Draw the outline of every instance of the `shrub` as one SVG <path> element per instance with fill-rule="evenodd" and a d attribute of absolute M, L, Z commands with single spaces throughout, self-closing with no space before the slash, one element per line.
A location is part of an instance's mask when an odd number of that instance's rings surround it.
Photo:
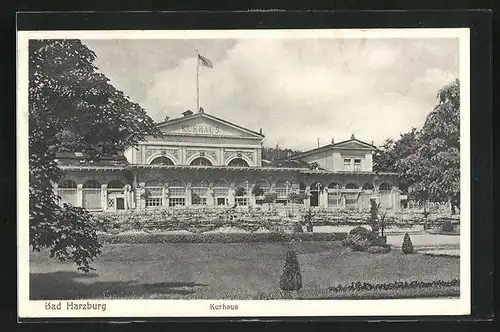
<path fill-rule="evenodd" d="M 354 251 L 364 251 L 369 248 L 372 244 L 372 242 L 369 238 L 365 238 L 359 235 L 352 235 L 351 238 L 352 244 L 351 242 L 350 248 Z"/>
<path fill-rule="evenodd" d="M 293 232 L 296 233 L 303 233 L 303 229 L 301 224 L 299 222 L 295 222 L 294 224 L 293 222 Z"/>
<path fill-rule="evenodd" d="M 302 276 L 301 276 L 299 263 L 296 252 L 292 250 L 287 252 L 284 262 L 283 272 L 280 278 L 280 282 L 279 283 L 281 290 L 286 291 L 299 291 L 302 287 Z"/>
<path fill-rule="evenodd" d="M 402 246 L 402 250 L 404 254 L 410 254 L 414 252 L 414 250 L 410 237 L 408 233 L 406 233 L 404 237 L 404 238 Z"/>
<path fill-rule="evenodd" d="M 454 226 L 451 220 L 445 220 L 442 225 L 441 227 L 441 231 L 446 232 L 453 232 L 454 230 Z"/>
<path fill-rule="evenodd" d="M 381 253 L 384 254 L 390 252 L 391 249 L 390 246 L 370 246 L 366 251 L 370 253 L 375 254 Z"/>
<path fill-rule="evenodd" d="M 363 227 L 359 226 L 357 227 L 356 227 L 349 232 L 349 235 L 357 235 L 362 237 L 371 239 L 375 237 L 375 234 L 369 230 Z"/>

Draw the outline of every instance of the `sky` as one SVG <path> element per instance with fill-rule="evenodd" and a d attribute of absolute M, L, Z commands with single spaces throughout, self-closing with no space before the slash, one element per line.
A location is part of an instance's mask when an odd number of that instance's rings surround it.
<path fill-rule="evenodd" d="M 134 102 L 140 104 L 155 121 L 163 121 L 165 117 L 176 118 L 185 110 L 196 110 L 196 50 L 213 62 L 213 68 L 199 67 L 199 86 L 200 104 L 205 112 L 255 131 L 261 128 L 265 137 L 264 146 L 273 147 L 277 144 L 283 147 L 301 150 L 316 148 L 319 140 L 321 145 L 349 139 L 353 133 L 356 138 L 377 145 L 389 138 L 395 139 L 413 127 L 420 128 L 437 102 L 436 92 L 459 76 L 459 38 L 429 39 L 404 38 L 400 39 L 308 39 L 238 39 L 104 40 L 82 40 L 97 56 L 96 65 L 110 80 L 115 87 L 121 90 Z"/>

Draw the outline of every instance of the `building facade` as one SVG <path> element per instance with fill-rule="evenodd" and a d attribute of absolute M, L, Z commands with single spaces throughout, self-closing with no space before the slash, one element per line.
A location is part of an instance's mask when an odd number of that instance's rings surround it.
<path fill-rule="evenodd" d="M 371 199 L 379 201 L 383 209 L 399 210 L 400 193 L 394 173 L 373 173 L 372 160 L 375 147 L 352 136 L 349 140 L 330 144 L 292 157 L 296 164 L 312 166 L 285 167 L 267 164 L 263 167 L 262 152 L 263 134 L 245 128 L 203 112 L 195 113 L 188 111 L 181 117 L 157 124 L 164 137 L 160 139 L 150 137 L 136 146 L 125 149 L 123 155 L 110 157 L 94 163 L 80 154 L 60 154 L 57 161 L 65 173 L 65 179 L 54 186 L 62 202 L 85 208 L 90 211 L 113 211 L 137 209 L 177 208 L 181 207 L 250 206 L 261 204 L 267 193 L 276 193 L 276 204 L 287 204 L 289 194 L 293 192 L 304 194 L 303 206 L 316 206 L 324 208 L 355 209 L 361 210 L 369 209 Z"/>

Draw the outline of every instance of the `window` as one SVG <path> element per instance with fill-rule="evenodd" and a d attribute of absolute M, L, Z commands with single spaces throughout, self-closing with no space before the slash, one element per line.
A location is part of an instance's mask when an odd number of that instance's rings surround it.
<path fill-rule="evenodd" d="M 351 159 L 349 158 L 344 158 L 344 170 L 346 171 L 350 171 L 354 170 L 352 168 Z"/>
<path fill-rule="evenodd" d="M 361 171 L 361 159 L 354 159 L 354 171 Z"/>
<path fill-rule="evenodd" d="M 228 163 L 228 166 L 235 167 L 249 167 L 248 163 L 243 159 L 241 158 L 236 158 L 232 160 Z"/>
<path fill-rule="evenodd" d="M 174 165 L 173 161 L 169 158 L 164 156 L 160 156 L 152 160 L 150 164 L 153 165 Z"/>
<path fill-rule="evenodd" d="M 184 206 L 185 204 L 185 198 L 170 198 L 169 201 L 169 205 L 170 207 L 179 206 Z"/>
<path fill-rule="evenodd" d="M 212 163 L 207 159 L 203 157 L 199 157 L 195 159 L 189 164 L 192 166 L 212 166 Z"/>
<path fill-rule="evenodd" d="M 282 199 L 285 199 L 286 201 L 289 192 L 291 188 L 291 182 L 289 181 L 278 181 L 276 185 L 276 192 L 278 199 L 284 200 Z"/>
<path fill-rule="evenodd" d="M 158 207 L 164 205 L 162 204 L 163 190 L 163 186 L 160 180 L 158 179 L 151 179 L 146 182 L 145 190 L 147 194 L 146 202 L 146 207 Z"/>
<path fill-rule="evenodd" d="M 216 199 L 217 203 L 217 205 L 226 205 L 227 203 L 228 198 L 229 194 L 229 185 L 227 181 L 223 179 L 219 179 L 221 180 L 216 181 L 214 185 L 214 187 L 213 194 Z"/>
<path fill-rule="evenodd" d="M 191 204 L 194 205 L 206 205 L 207 203 L 207 199 L 208 183 L 204 180 L 197 180 L 192 183 L 191 196 L 192 199 Z"/>
<path fill-rule="evenodd" d="M 76 206 L 77 200 L 77 187 L 76 183 L 70 180 L 63 180 L 58 186 L 58 188 L 57 193 L 60 198 L 60 204 L 65 203 L 71 205 Z"/>
<path fill-rule="evenodd" d="M 100 183 L 94 180 L 89 180 L 83 184 L 83 193 L 82 191 L 83 199 L 83 207 L 88 210 L 97 210 L 102 209 L 101 202 L 101 187 Z"/>
<path fill-rule="evenodd" d="M 270 185 L 268 181 L 264 179 L 262 179 L 258 181 L 257 184 L 263 191 L 263 196 L 267 194 L 270 190 Z"/>
<path fill-rule="evenodd" d="M 379 187 L 379 190 L 382 191 L 390 191 L 391 189 L 391 188 L 390 184 L 386 183 L 382 183 Z"/>
<path fill-rule="evenodd" d="M 169 206 L 185 205 L 185 200 L 186 190 L 184 181 L 180 179 L 175 179 L 170 182 L 169 189 Z"/>
<path fill-rule="evenodd" d="M 235 201 L 238 206 L 244 206 L 248 205 L 248 198 L 246 197 L 242 197 L 240 196 L 235 198 Z"/>

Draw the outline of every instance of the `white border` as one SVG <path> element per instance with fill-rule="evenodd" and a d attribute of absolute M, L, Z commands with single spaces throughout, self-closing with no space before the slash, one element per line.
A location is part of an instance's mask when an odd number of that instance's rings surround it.
<path fill-rule="evenodd" d="M 413 28 L 415 29 L 376 29 L 364 30 L 346 29 L 324 30 L 191 30 L 147 31 L 23 31 L 17 33 L 17 136 L 18 230 L 18 314 L 20 318 L 76 317 L 191 317 L 296 316 L 341 316 L 466 315 L 470 313 L 470 172 L 470 33 L 468 28 L 436 29 Z M 28 39 L 59 39 L 57 38 L 100 39 L 201 39 L 257 38 L 261 39 L 284 38 L 460 38 L 461 126 L 461 206 L 460 265 L 460 298 L 456 299 L 346 300 L 293 301 L 283 300 L 263 301 L 257 300 L 241 301 L 185 300 L 108 300 L 92 301 L 92 303 L 106 303 L 107 311 L 48 311 L 44 309 L 44 301 L 29 301 L 29 231 L 28 132 Z M 212 303 L 238 305 L 239 309 L 234 311 L 225 310 L 211 311 L 208 306 Z M 87 301 L 72 301 L 79 304 Z"/>

